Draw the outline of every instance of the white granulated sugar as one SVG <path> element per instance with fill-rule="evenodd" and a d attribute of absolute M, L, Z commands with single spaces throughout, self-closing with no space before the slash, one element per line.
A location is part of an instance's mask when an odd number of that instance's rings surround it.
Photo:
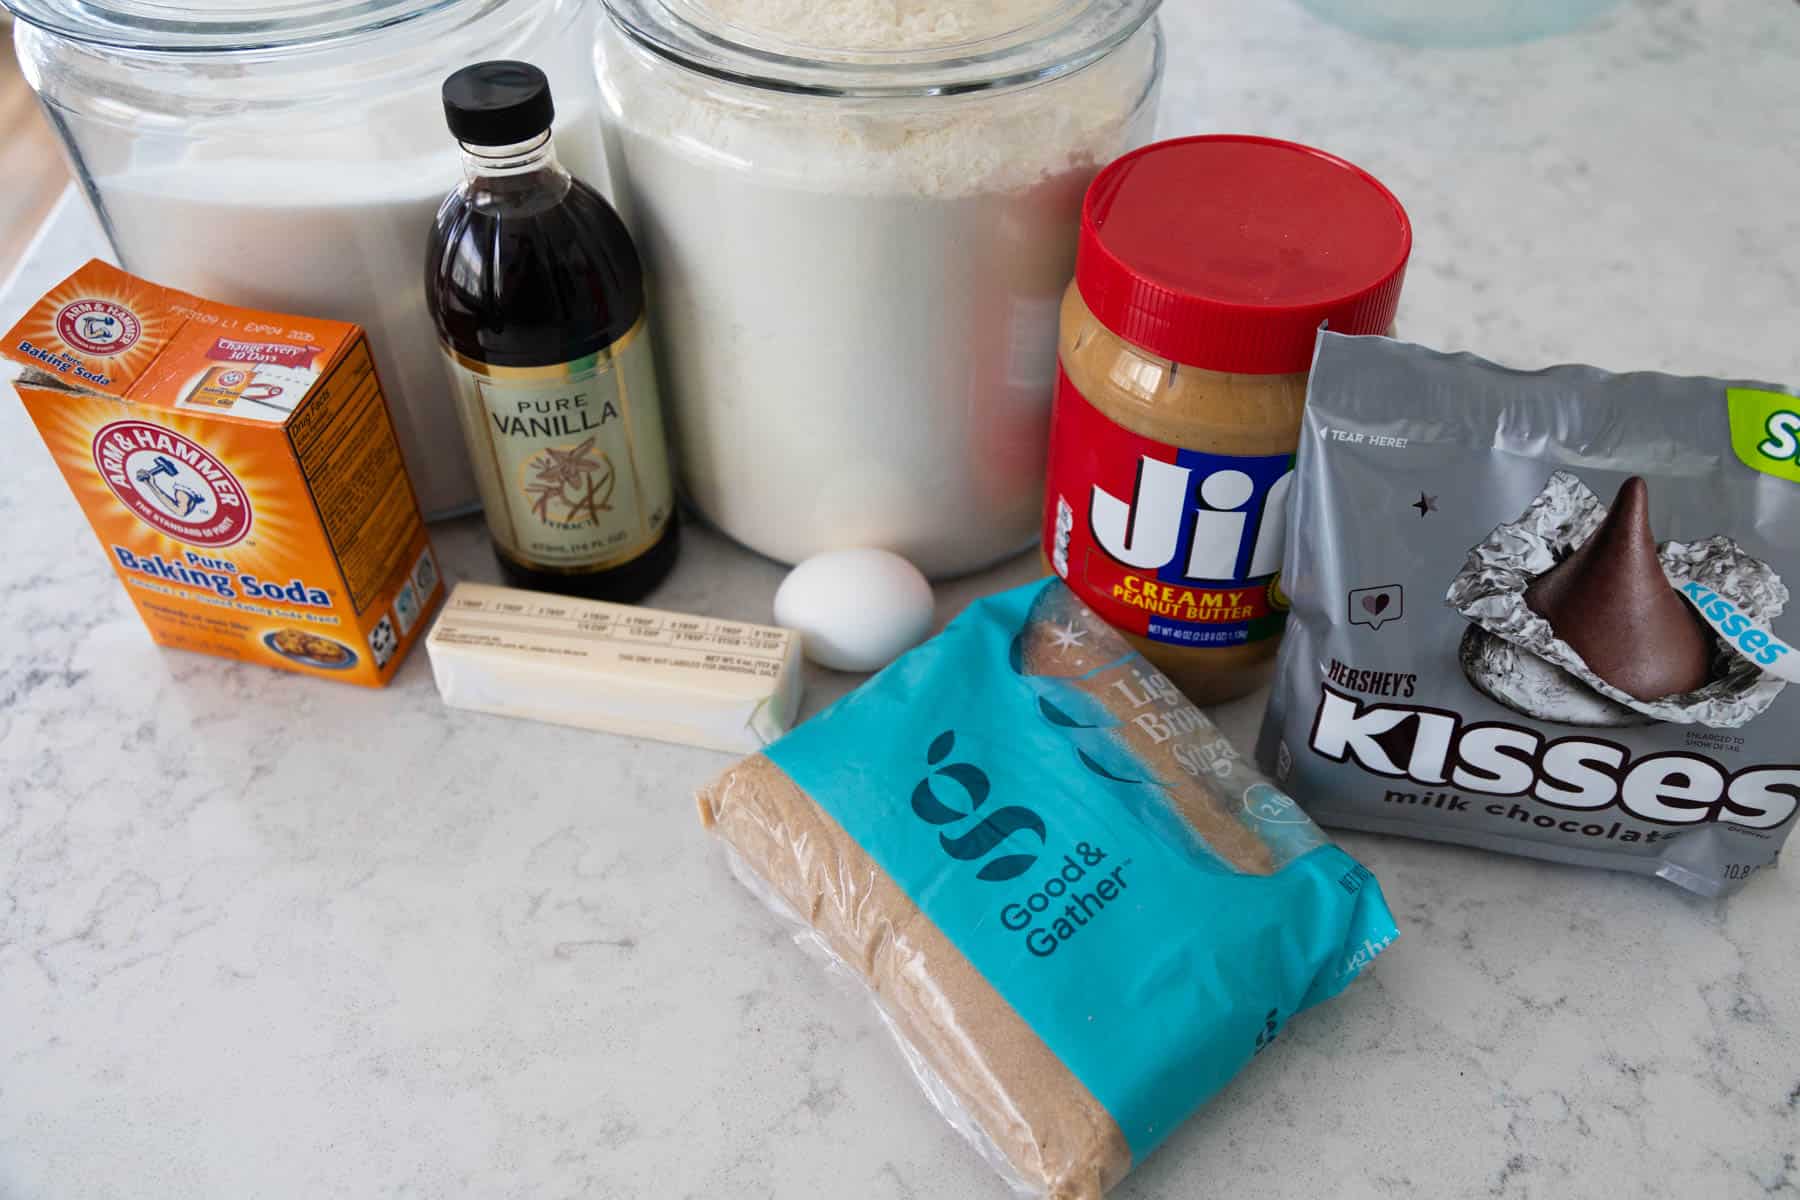
<path fill-rule="evenodd" d="M 601 84 L 619 115 L 617 146 L 648 266 L 683 489 L 705 517 L 743 544 L 788 563 L 831 549 L 868 545 L 902 554 L 936 578 L 973 570 L 1020 550 L 1034 538 L 1040 511 L 1060 297 L 1072 273 L 1081 197 L 1098 167 L 1149 136 L 1155 111 L 1147 96 L 1157 44 L 1148 29 L 1097 65 L 1043 85 L 949 98 L 830 100 L 710 82 L 609 38 Z M 1063 0 L 1005 0 L 979 5 L 940 0 L 857 0 L 828 5 L 795 0 L 709 0 L 714 11 L 797 44 L 898 48 L 987 36 L 1025 25 Z"/>
<path fill-rule="evenodd" d="M 432 517 L 472 507 L 477 495 L 460 432 L 446 395 L 443 356 L 423 292 L 423 259 L 436 208 L 463 176 L 457 151 L 436 111 L 426 110 L 404 126 L 382 130 L 407 156 L 367 152 L 348 138 L 333 157 L 252 156 L 233 148 L 196 147 L 189 155 L 161 166 L 139 166 L 97 180 L 125 267 L 142 277 L 210 299 L 252 308 L 354 322 L 366 331 L 414 488 L 424 511 Z M 557 121 L 559 156 L 574 173 L 598 186 L 607 178 L 591 111 L 575 109 Z M 301 138 L 276 122 L 267 133 L 272 143 Z"/>
<path fill-rule="evenodd" d="M 922 49 L 982 40 L 1011 32 L 1039 19 L 1063 5 L 1066 0 L 991 0 L 987 3 L 969 3 L 963 0 L 707 0 L 704 6 L 724 22 L 750 32 L 773 35 L 799 45 L 844 50 L 901 50 Z"/>

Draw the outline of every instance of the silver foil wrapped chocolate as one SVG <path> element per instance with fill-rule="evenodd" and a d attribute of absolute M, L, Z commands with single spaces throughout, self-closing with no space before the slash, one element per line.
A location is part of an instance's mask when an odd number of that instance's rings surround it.
<path fill-rule="evenodd" d="M 1625 726 L 1658 721 L 1736 729 L 1765 711 L 1787 684 L 1730 643 L 1713 636 L 1712 672 L 1707 684 L 1695 691 L 1650 701 L 1639 699 L 1599 677 L 1525 600 L 1527 586 L 1591 537 L 1606 517 L 1607 507 L 1589 487 L 1569 471 L 1555 471 L 1518 520 L 1497 527 L 1473 549 L 1447 592 L 1446 603 L 1477 626 L 1464 636 L 1458 657 L 1471 683 L 1489 697 L 1525 715 L 1574 725 Z M 1763 625 L 1774 622 L 1789 601 L 1789 591 L 1773 568 L 1744 552 L 1733 539 L 1720 535 L 1691 543 L 1667 542 L 1658 545 L 1658 557 L 1673 589 L 1696 581 Z"/>

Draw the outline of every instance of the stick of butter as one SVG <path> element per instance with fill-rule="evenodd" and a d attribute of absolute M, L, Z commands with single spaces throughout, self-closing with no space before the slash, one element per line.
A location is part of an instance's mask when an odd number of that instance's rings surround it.
<path fill-rule="evenodd" d="M 754 752 L 789 729 L 796 715 L 802 688 L 799 635 L 778 628 L 466 582 L 457 584 L 426 643 L 438 691 L 448 706 L 739 753 Z"/>

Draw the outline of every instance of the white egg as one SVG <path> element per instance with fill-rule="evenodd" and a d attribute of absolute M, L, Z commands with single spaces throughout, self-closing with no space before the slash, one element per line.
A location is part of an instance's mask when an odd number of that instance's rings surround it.
<path fill-rule="evenodd" d="M 926 638 L 933 623 L 934 603 L 930 584 L 918 569 L 899 555 L 876 549 L 851 549 L 822 553 L 800 563 L 786 577 L 775 594 L 773 614 L 776 625 L 800 632 L 806 657 L 824 667 L 844 671 L 868 672 L 877 670 Z"/>

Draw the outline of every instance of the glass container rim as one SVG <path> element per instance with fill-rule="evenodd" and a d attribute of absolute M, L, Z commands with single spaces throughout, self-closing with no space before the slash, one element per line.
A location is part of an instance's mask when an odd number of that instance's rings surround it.
<path fill-rule="evenodd" d="M 308 49 L 374 34 L 467 4 L 471 0 L 259 0 L 255 5 L 231 4 L 212 9 L 157 0 L 0 0 L 21 23 L 59 38 L 106 50 L 172 55 L 230 53 Z M 490 10 L 510 0 L 476 0 L 479 11 Z"/>
<path fill-rule="evenodd" d="M 1012 88 L 1072 74 L 1103 58 L 1153 20 L 1163 0 L 1063 0 L 1039 18 L 992 36 L 918 49 L 896 50 L 802 46 L 705 17 L 695 0 L 602 0 L 611 24 L 635 45 L 682 68 L 729 83 L 775 92 L 835 98 L 895 98 L 952 96 Z"/>

